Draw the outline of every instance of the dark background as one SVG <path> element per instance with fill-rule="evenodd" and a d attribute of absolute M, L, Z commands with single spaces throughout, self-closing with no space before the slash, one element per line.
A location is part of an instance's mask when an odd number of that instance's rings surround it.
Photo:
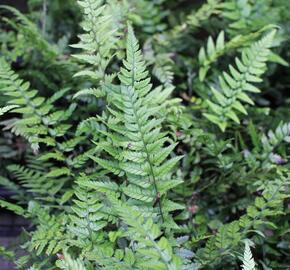
<path fill-rule="evenodd" d="M 11 245 L 12 243 L 15 244 L 15 240 L 16 236 L 20 233 L 23 226 L 27 225 L 27 221 L 24 220 L 20 217 L 15 216 L 10 212 L 0 209 L 0 245 L 5 246 Z M 26 0 L 0 0 L 0 5 L 8 5 L 13 6 L 23 12 L 27 11 L 27 7 Z M 0 270 L 14 270 L 13 264 L 5 261 L 0 257 Z M 0 197 L 4 198 L 10 195 L 7 192 L 0 188 Z"/>
<path fill-rule="evenodd" d="M 0 0 L 0 4 L 3 5 L 8 5 L 13 6 L 20 10 L 21 11 L 26 11 L 27 9 L 27 4 L 26 6 L 27 1 L 25 0 Z"/>

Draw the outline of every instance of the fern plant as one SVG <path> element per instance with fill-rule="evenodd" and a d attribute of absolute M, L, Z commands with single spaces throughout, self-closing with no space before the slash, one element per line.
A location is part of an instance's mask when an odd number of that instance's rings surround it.
<path fill-rule="evenodd" d="M 0 147 L 0 187 L 0 207 L 28 220 L 29 224 L 22 232 L 17 247 L 0 247 L 0 255 L 14 262 L 17 269 L 58 270 L 132 269 L 137 270 L 170 269 L 174 270 L 231 269 L 287 269 L 289 253 L 288 225 L 289 169 L 289 99 L 287 89 L 289 84 L 287 42 L 289 18 L 287 1 L 238 1 L 233 0 L 183 1 L 146 0 L 134 1 L 101 0 L 57 1 L 28 1 L 28 12 L 23 14 L 13 7 L 1 7 L 0 101 L 1 132 Z M 256 248 L 253 257 L 250 246 Z"/>

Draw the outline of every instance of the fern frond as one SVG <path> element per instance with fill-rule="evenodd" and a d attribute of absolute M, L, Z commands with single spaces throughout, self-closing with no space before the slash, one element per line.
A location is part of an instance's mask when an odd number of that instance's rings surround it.
<path fill-rule="evenodd" d="M 18 107 L 18 105 L 9 105 L 1 108 L 0 106 L 0 116 L 1 116 L 7 112 L 8 112 L 13 109 Z"/>
<path fill-rule="evenodd" d="M 76 260 L 71 257 L 66 251 L 63 256 L 63 259 L 61 259 L 56 262 L 56 266 L 60 269 L 67 270 L 86 270 L 86 268 L 83 263 L 80 259 L 76 259 Z"/>
<path fill-rule="evenodd" d="M 43 117 L 48 114 L 51 109 L 51 105 L 45 103 L 45 99 L 37 96 L 37 90 L 29 90 L 30 84 L 27 82 L 23 82 L 10 68 L 7 62 L 2 58 L 0 60 L 0 91 L 3 92 L 5 91 L 5 95 L 10 96 L 9 104 L 15 107 L 12 111 L 13 112 L 25 114 L 26 118 L 17 120 L 13 125 L 12 131 L 14 131 L 17 135 L 21 135 L 26 138 L 31 142 L 33 146 L 37 148 L 39 136 L 44 136 L 48 134 L 48 127 L 44 125 L 42 121 Z M 40 124 L 43 124 L 39 129 L 37 133 L 35 128 L 40 126 Z"/>
<path fill-rule="evenodd" d="M 275 130 L 270 130 L 266 133 L 259 134 L 255 129 L 252 123 L 249 126 L 253 143 L 256 147 L 251 151 L 247 151 L 246 159 L 249 163 L 249 165 L 253 166 L 253 160 L 256 166 L 262 166 L 262 168 L 268 169 L 285 164 L 287 162 L 286 155 L 281 155 L 277 153 L 279 146 L 283 145 L 283 143 L 290 143 L 290 123 L 280 123 Z"/>
<path fill-rule="evenodd" d="M 56 59 L 56 58 L 58 54 L 57 47 L 51 44 L 45 40 L 41 33 L 36 25 L 32 22 L 23 14 L 18 10 L 10 6 L 4 5 L 0 5 L 0 9 L 4 9 L 12 13 L 16 22 L 16 24 L 11 21 L 10 19 L 4 18 L 4 22 L 5 21 L 17 31 L 21 33 L 27 43 L 36 48 L 41 52 L 42 52 L 45 59 L 47 60 Z"/>
<path fill-rule="evenodd" d="M 129 17 L 135 25 L 142 28 L 143 31 L 148 34 L 152 34 L 164 31 L 166 29 L 166 25 L 163 21 L 164 17 L 166 17 L 166 12 L 162 11 L 161 1 L 151 1 L 141 0 L 139 1 L 129 0 L 130 6 L 134 13 L 134 15 Z"/>
<path fill-rule="evenodd" d="M 188 16 L 186 22 L 189 27 L 195 29 L 201 26 L 202 22 L 207 20 L 214 14 L 219 14 L 222 7 L 221 1 L 219 0 L 208 0 L 207 3 L 203 4 L 197 11 L 192 13 L 189 15 Z"/>
<path fill-rule="evenodd" d="M 173 248 L 168 240 L 163 236 L 158 241 L 157 239 L 161 236 L 161 232 L 157 224 L 155 224 L 151 218 L 145 219 L 141 213 L 113 198 L 109 198 L 110 202 L 112 203 L 113 207 L 120 217 L 129 228 L 125 229 L 125 235 L 132 240 L 137 241 L 138 245 L 136 252 L 136 266 L 147 269 L 180 269 L 181 265 L 182 265 L 181 260 L 178 256 L 174 254 Z M 140 258 L 140 261 L 137 260 Z"/>
<path fill-rule="evenodd" d="M 0 186 L 4 187 L 5 188 L 10 191 L 11 191 L 21 198 L 23 198 L 25 197 L 25 193 L 23 189 L 18 185 L 12 181 L 4 177 L 0 176 Z"/>
<path fill-rule="evenodd" d="M 0 200 L 0 207 L 3 208 L 4 208 L 20 216 L 26 217 L 27 213 L 25 209 L 18 205 L 10 203 L 6 201 L 2 200 Z"/>
<path fill-rule="evenodd" d="M 87 257 L 91 252 L 100 251 L 103 245 L 110 249 L 112 245 L 103 243 L 105 235 L 105 227 L 109 226 L 109 223 L 116 224 L 116 218 L 114 217 L 113 210 L 108 207 L 105 202 L 105 194 L 115 194 L 118 190 L 118 185 L 107 180 L 92 181 L 90 176 L 81 173 L 77 180 L 77 185 L 74 189 L 75 198 L 71 207 L 72 212 L 68 215 L 70 220 L 67 226 L 66 226 L 72 240 L 70 246 L 74 246 L 82 249 L 82 254 Z"/>
<path fill-rule="evenodd" d="M 225 40 L 225 35 L 223 30 L 219 33 L 215 43 L 212 37 L 209 37 L 207 43 L 206 47 L 202 47 L 199 52 L 198 56 L 199 66 L 200 64 L 199 73 L 199 80 L 204 81 L 206 75 L 212 63 L 216 62 L 218 58 L 224 54 L 229 52 L 234 49 L 244 48 L 249 46 L 261 33 L 274 26 L 269 25 L 269 26 L 264 27 L 258 31 L 245 35 L 237 35 L 227 42 Z"/>
<path fill-rule="evenodd" d="M 264 151 L 265 154 L 270 153 L 282 142 L 285 141 L 286 143 L 290 143 L 290 123 L 280 123 L 277 128 L 273 131 L 272 130 L 268 131 L 267 135 L 265 134 L 264 133 L 261 139 L 261 140 Z"/>
<path fill-rule="evenodd" d="M 7 168 L 12 174 L 20 183 L 21 187 L 25 188 L 28 191 L 33 193 L 38 196 L 40 196 L 39 199 L 49 200 L 56 199 L 55 196 L 61 189 L 65 183 L 67 179 L 61 178 L 56 181 L 49 180 L 50 175 L 45 171 L 43 172 L 36 170 L 17 165 L 9 165 Z M 63 174 L 58 175 L 64 175 Z"/>
<path fill-rule="evenodd" d="M 169 54 L 159 54 L 155 57 L 155 61 L 154 66 L 152 72 L 155 77 L 162 83 L 163 83 L 165 87 L 171 86 L 173 82 L 173 76 L 174 78 L 173 69 L 173 63 L 174 63 Z"/>
<path fill-rule="evenodd" d="M 244 252 L 243 261 L 242 269 L 245 270 L 255 270 L 255 262 L 252 256 L 251 250 L 249 245 L 248 242 L 245 242 L 245 248 Z"/>
<path fill-rule="evenodd" d="M 221 226 L 216 236 L 208 241 L 205 248 L 200 249 L 198 252 L 198 260 L 201 260 L 205 264 L 211 265 L 215 261 L 220 259 L 221 253 L 212 251 L 216 248 L 226 250 L 231 250 L 236 248 L 241 240 L 247 239 L 247 235 L 253 230 L 260 234 L 264 234 L 261 230 L 261 225 L 272 228 L 276 227 L 270 218 L 274 216 L 281 215 L 283 214 L 283 202 L 288 196 L 286 193 L 287 185 L 289 185 L 290 177 L 289 173 L 284 174 L 283 172 L 279 172 L 276 177 L 276 179 L 267 180 L 266 183 L 262 181 L 258 181 L 255 185 L 259 186 L 258 190 L 262 191 L 262 195 L 256 198 L 254 204 L 247 207 L 247 213 L 241 217 L 238 221 L 234 221 L 228 224 Z"/>
<path fill-rule="evenodd" d="M 30 215 L 36 217 L 37 225 L 36 231 L 32 232 L 32 237 L 28 247 L 30 252 L 36 251 L 36 254 L 39 255 L 44 252 L 48 255 L 57 253 L 62 250 L 66 249 L 68 244 L 63 224 L 67 223 L 67 216 L 63 214 L 57 215 L 50 215 L 48 211 L 44 208 L 34 202 L 31 202 L 30 209 Z"/>
<path fill-rule="evenodd" d="M 3 124 L 14 133 L 23 137 L 28 140 L 36 154 L 39 150 L 40 144 L 48 146 L 56 154 L 48 153 L 42 156 L 43 160 L 51 159 L 62 160 L 65 162 L 64 154 L 70 152 L 70 153 L 86 138 L 81 136 L 74 139 L 70 139 L 60 143 L 57 138 L 67 135 L 70 131 L 72 125 L 66 123 L 73 113 L 77 105 L 73 103 L 65 110 L 60 110 L 56 109 L 55 102 L 65 94 L 68 90 L 64 89 L 61 90 L 47 99 L 39 96 L 38 91 L 30 88 L 30 82 L 25 82 L 12 70 L 7 62 L 2 57 L 0 60 L 0 92 L 9 97 L 7 103 L 6 109 L 21 116 L 20 118 L 16 118 L 12 121 L 1 123 Z"/>
<path fill-rule="evenodd" d="M 11 260 L 13 259 L 15 255 L 14 252 L 7 250 L 5 247 L 1 246 L 0 247 L 0 256 L 4 258 L 6 258 Z"/>
<path fill-rule="evenodd" d="M 73 55 L 78 60 L 88 65 L 88 67 L 75 74 L 75 76 L 83 76 L 91 78 L 94 81 L 110 81 L 112 76 L 107 76 L 106 70 L 115 53 L 118 35 L 117 30 L 114 26 L 112 15 L 110 13 L 109 6 L 101 0 L 94 1 L 88 0 L 82 0 L 77 3 L 83 8 L 84 16 L 84 20 L 82 26 L 85 33 L 79 36 L 80 42 L 71 46 L 82 50 L 82 53 Z M 75 97 L 85 94 L 95 94 L 95 91 L 81 90 L 83 91 L 77 93 Z"/>
<path fill-rule="evenodd" d="M 91 193 L 89 189 L 82 189 L 78 188 L 80 189 L 75 190 L 75 196 L 78 198 L 74 200 L 74 204 L 72 207 L 73 214 L 69 216 L 71 220 L 71 225 L 69 225 L 69 230 L 80 239 L 91 239 L 92 242 L 94 238 L 94 234 L 100 230 L 108 224 L 105 220 L 106 215 L 99 210 L 103 207 L 96 195 L 97 194 Z"/>
<path fill-rule="evenodd" d="M 171 141 L 161 130 L 162 119 L 158 117 L 158 113 L 163 106 L 159 104 L 163 102 L 171 91 L 162 91 L 159 89 L 154 89 L 150 94 L 151 86 L 150 81 L 142 55 L 139 49 L 139 44 L 130 25 L 128 28 L 127 47 L 127 58 L 123 61 L 124 65 L 119 75 L 121 86 L 105 85 L 105 90 L 108 94 L 108 98 L 111 104 L 109 111 L 112 116 L 104 122 L 110 130 L 109 132 L 103 132 L 108 138 L 108 143 L 97 143 L 97 145 L 111 156 L 113 160 L 107 160 L 96 157 L 91 158 L 107 170 L 119 176 L 126 174 L 128 185 L 122 187 L 122 191 L 134 202 L 145 202 L 147 206 L 152 206 L 156 200 L 159 211 L 162 220 L 164 220 L 164 215 L 161 204 L 161 196 L 166 193 L 164 188 L 161 194 L 158 188 L 163 186 L 164 182 L 169 181 L 165 177 L 177 163 L 181 157 L 176 157 L 166 161 L 167 157 L 171 154 L 175 145 L 170 147 L 165 148 L 164 144 Z"/>
<path fill-rule="evenodd" d="M 236 30 L 245 31 L 247 27 L 249 27 L 249 20 L 252 10 L 253 7 L 251 3 L 247 0 L 242 3 L 235 1 L 231 0 L 223 4 L 223 13 L 222 11 L 223 16 L 231 21 L 230 25 L 229 26 L 233 31 Z"/>
<path fill-rule="evenodd" d="M 223 132 L 229 124 L 229 120 L 233 120 L 234 122 L 239 123 L 239 119 L 236 112 L 240 112 L 244 114 L 248 114 L 242 102 L 252 105 L 255 103 L 253 101 L 246 92 L 254 93 L 258 93 L 261 91 L 251 83 L 256 83 L 261 81 L 260 76 L 265 72 L 266 66 L 265 62 L 267 61 L 270 50 L 276 31 L 273 30 L 260 40 L 256 42 L 249 48 L 243 49 L 241 59 L 237 58 L 235 60 L 237 67 L 237 69 L 230 65 L 230 73 L 223 72 L 223 75 L 219 77 L 219 88 L 213 87 L 211 88 L 214 100 L 208 100 L 207 102 L 210 112 L 204 114 L 209 120 L 219 126 Z"/>

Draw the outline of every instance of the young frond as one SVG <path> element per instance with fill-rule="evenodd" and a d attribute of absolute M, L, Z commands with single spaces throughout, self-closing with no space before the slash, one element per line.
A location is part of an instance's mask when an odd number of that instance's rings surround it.
<path fill-rule="evenodd" d="M 237 68 L 234 68 L 231 64 L 229 67 L 230 72 L 223 72 L 222 76 L 219 76 L 219 87 L 213 86 L 211 88 L 213 96 L 213 100 L 207 100 L 210 112 L 204 114 L 209 120 L 219 126 L 223 132 L 229 124 L 229 120 L 233 120 L 236 124 L 240 122 L 236 112 L 240 112 L 244 114 L 247 114 L 245 107 L 241 102 L 253 105 L 254 103 L 250 96 L 245 92 L 255 93 L 259 93 L 260 91 L 253 83 L 261 82 L 260 76 L 266 71 L 266 63 L 270 52 L 269 48 L 271 47 L 276 31 L 274 29 L 260 40 L 256 42 L 249 48 L 245 48 L 242 52 L 241 59 L 237 58 L 235 60 Z"/>
<path fill-rule="evenodd" d="M 252 256 L 251 250 L 249 245 L 248 242 L 245 242 L 245 248 L 244 252 L 243 261 L 242 270 L 255 270 L 255 262 Z"/>

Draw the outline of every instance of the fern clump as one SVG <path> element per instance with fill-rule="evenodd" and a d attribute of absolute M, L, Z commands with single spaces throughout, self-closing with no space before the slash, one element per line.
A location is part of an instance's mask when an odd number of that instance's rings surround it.
<path fill-rule="evenodd" d="M 27 1 L 26 14 L 11 6 L 0 6 L 1 21 L 0 40 L 0 208 L 8 214 L 20 216 L 27 221 L 17 240 L 17 245 L 0 246 L 0 256 L 12 262 L 17 269 L 44 270 L 89 270 L 102 269 L 112 270 L 129 269 L 133 270 L 272 269 L 286 269 L 289 265 L 289 211 L 288 206 L 290 177 L 289 162 L 290 123 L 289 102 L 289 45 L 286 41 L 289 35 L 289 1 L 209 0 L 205 1 L 141 0 L 76 0 L 56 1 Z"/>

